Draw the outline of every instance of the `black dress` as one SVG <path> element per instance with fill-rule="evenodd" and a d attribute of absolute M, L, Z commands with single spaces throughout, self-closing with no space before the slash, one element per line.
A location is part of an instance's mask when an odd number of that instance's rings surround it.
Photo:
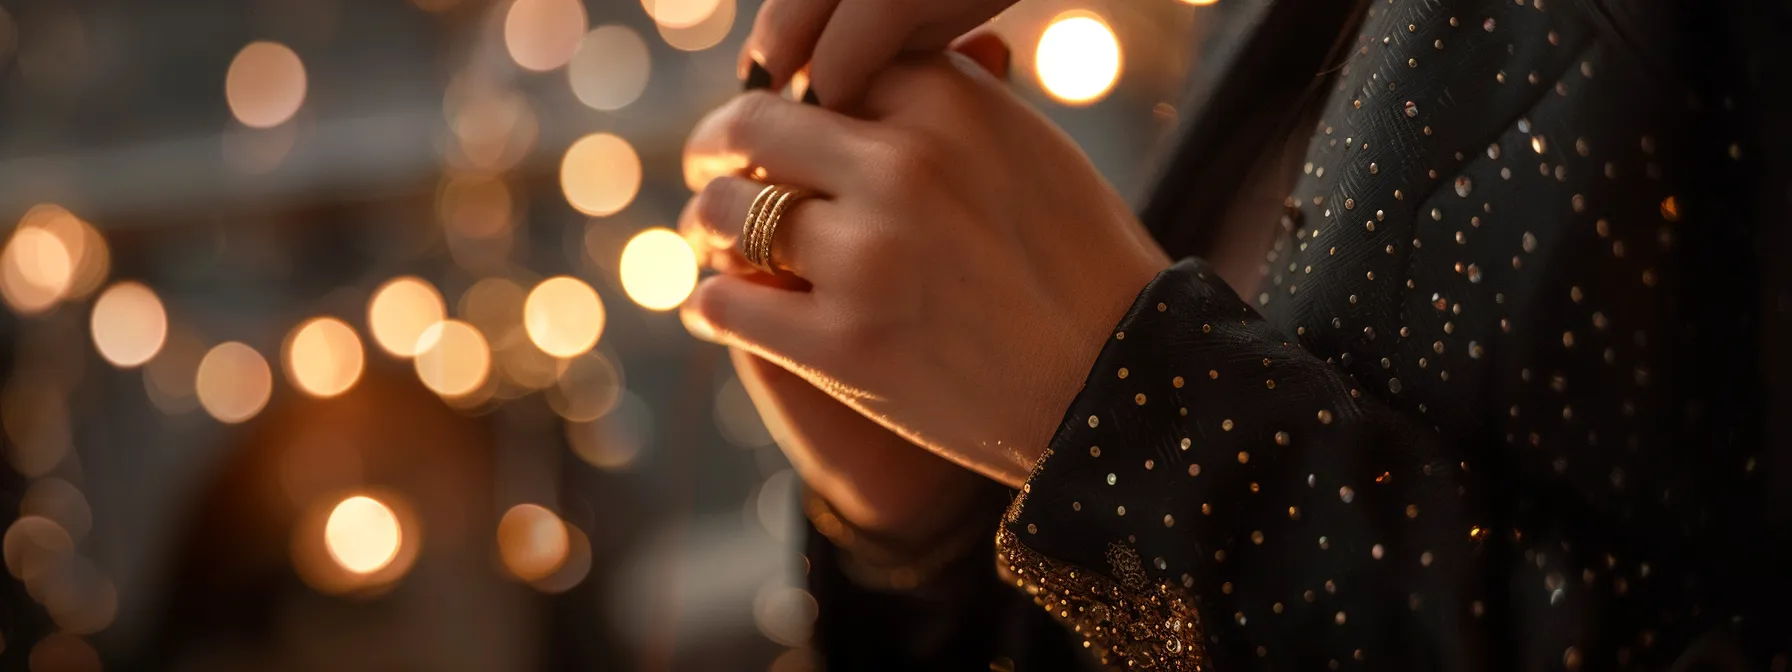
<path fill-rule="evenodd" d="M 1011 502 L 995 538 L 1000 579 L 1032 603 L 1025 615 L 968 559 L 958 573 L 909 592 L 872 592 L 834 572 L 841 551 L 817 538 L 813 582 L 822 607 L 819 642 L 832 667 L 1067 669 L 1097 663 L 1127 669 L 1786 669 L 1792 652 L 1792 455 L 1773 419 L 1786 305 L 1770 256 L 1788 197 L 1769 138 L 1792 120 L 1769 120 L 1784 91 L 1761 84 L 1782 62 L 1762 57 L 1764 38 L 1787 26 L 1778 10 L 1720 1 L 1374 0 L 1371 3 L 1273 2 L 1213 88 L 1141 217 L 1174 256 L 1199 255 L 1246 156 L 1275 134 L 1262 101 L 1284 104 L 1320 90 L 1301 171 L 1259 282 L 1247 292 L 1228 287 L 1198 256 L 1161 273 L 1141 294 L 1106 346 L 1031 479 Z"/>

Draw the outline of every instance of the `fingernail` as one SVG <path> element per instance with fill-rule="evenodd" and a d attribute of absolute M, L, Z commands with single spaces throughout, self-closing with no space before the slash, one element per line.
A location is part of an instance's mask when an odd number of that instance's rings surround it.
<path fill-rule="evenodd" d="M 772 84 L 772 77 L 770 72 L 762 65 L 756 61 L 752 61 L 749 67 L 748 74 L 744 82 L 744 90 L 769 89 Z"/>
<path fill-rule="evenodd" d="M 805 104 L 820 106 L 821 102 L 814 89 L 811 85 L 804 93 L 802 97 L 802 102 Z"/>

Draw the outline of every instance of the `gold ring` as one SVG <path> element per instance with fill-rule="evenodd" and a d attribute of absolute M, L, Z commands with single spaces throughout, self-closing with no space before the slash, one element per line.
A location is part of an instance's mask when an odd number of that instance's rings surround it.
<path fill-rule="evenodd" d="M 768 185 L 756 197 L 747 214 L 740 243 L 742 255 L 748 263 L 769 273 L 776 272 L 772 260 L 773 241 L 782 216 L 798 202 L 813 195 L 808 191 L 786 185 Z"/>

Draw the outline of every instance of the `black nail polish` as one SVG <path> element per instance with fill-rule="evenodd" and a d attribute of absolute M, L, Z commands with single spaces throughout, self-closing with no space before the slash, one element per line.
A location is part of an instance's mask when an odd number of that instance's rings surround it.
<path fill-rule="evenodd" d="M 770 72 L 763 66 L 754 60 L 750 66 L 748 74 L 744 84 L 744 90 L 769 89 L 772 84 L 772 77 Z"/>
<path fill-rule="evenodd" d="M 803 94 L 801 101 L 805 104 L 820 106 L 821 102 L 813 87 L 809 87 Z"/>

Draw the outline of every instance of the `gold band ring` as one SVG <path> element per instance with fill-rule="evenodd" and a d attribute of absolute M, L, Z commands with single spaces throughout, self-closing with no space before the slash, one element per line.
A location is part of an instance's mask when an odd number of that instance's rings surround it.
<path fill-rule="evenodd" d="M 773 241 L 782 217 L 796 203 L 814 195 L 808 191 L 786 185 L 767 185 L 755 198 L 746 215 L 740 240 L 740 250 L 747 263 L 769 273 L 776 272 L 772 257 Z"/>

